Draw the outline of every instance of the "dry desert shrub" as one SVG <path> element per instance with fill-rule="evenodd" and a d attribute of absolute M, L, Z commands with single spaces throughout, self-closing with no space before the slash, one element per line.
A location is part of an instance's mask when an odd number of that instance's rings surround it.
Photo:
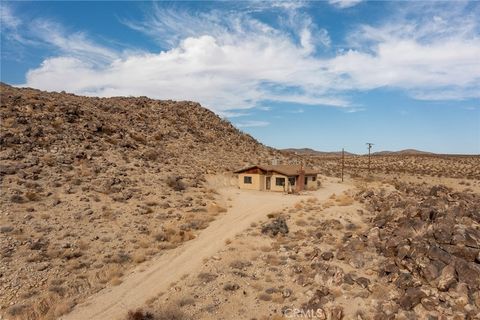
<path fill-rule="evenodd" d="M 341 195 L 336 198 L 337 205 L 342 206 L 348 206 L 353 204 L 354 203 L 354 199 L 351 197 L 347 195 Z"/>
<path fill-rule="evenodd" d="M 28 306 L 24 304 L 16 304 L 7 309 L 7 314 L 15 319 L 21 319 L 22 315 L 23 317 L 29 307 L 30 306 Z"/>
<path fill-rule="evenodd" d="M 89 279 L 92 286 L 93 286 L 97 283 L 101 283 L 104 284 L 110 282 L 112 279 L 119 278 L 123 275 L 123 272 L 121 266 L 117 264 L 109 264 L 101 269 L 101 270 L 97 272 Z"/>
<path fill-rule="evenodd" d="M 121 284 L 122 282 L 122 280 L 118 277 L 117 276 L 113 277 L 110 281 L 110 284 L 114 286 L 117 286 Z"/>
<path fill-rule="evenodd" d="M 143 309 L 138 309 L 134 311 L 129 311 L 127 315 L 126 320 L 155 320 L 156 318 L 153 313 L 146 311 L 141 310 Z"/>
<path fill-rule="evenodd" d="M 207 283 L 211 282 L 217 278 L 218 276 L 215 274 L 203 272 L 199 274 L 198 274 L 197 278 L 203 283 Z"/>
<path fill-rule="evenodd" d="M 138 252 L 136 252 L 133 256 L 133 261 L 138 264 L 143 262 L 146 261 L 146 256 L 144 252 L 142 251 Z"/>
<path fill-rule="evenodd" d="M 322 205 L 323 209 L 327 209 L 335 205 L 336 204 L 332 201 L 328 201 L 326 202 Z"/>
<path fill-rule="evenodd" d="M 178 305 L 181 307 L 192 305 L 196 304 L 195 303 L 195 300 L 191 297 L 183 297 L 178 301 Z"/>
<path fill-rule="evenodd" d="M 227 212 L 227 209 L 215 203 L 210 203 L 207 207 L 207 212 L 211 214 L 216 215 L 220 213 Z"/>
<path fill-rule="evenodd" d="M 25 195 L 28 200 L 33 202 L 35 201 L 39 201 L 41 198 L 40 194 L 37 194 L 39 193 L 32 191 L 30 191 L 25 194 Z"/>
<path fill-rule="evenodd" d="M 299 210 L 303 208 L 303 203 L 301 202 L 299 202 L 295 204 L 294 207 L 295 209 Z"/>

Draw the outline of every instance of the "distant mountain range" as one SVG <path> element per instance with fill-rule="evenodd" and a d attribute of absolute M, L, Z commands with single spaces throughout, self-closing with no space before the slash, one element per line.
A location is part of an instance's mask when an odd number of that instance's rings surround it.
<path fill-rule="evenodd" d="M 329 152 L 323 151 L 319 151 L 309 148 L 288 148 L 279 150 L 285 152 L 290 152 L 295 153 L 301 155 L 307 155 L 328 156 L 341 156 L 343 151 L 333 151 Z M 373 152 L 372 155 L 433 155 L 434 153 L 413 149 L 404 149 L 406 150 L 394 151 L 383 151 Z M 345 156 L 354 156 L 359 154 L 352 153 L 345 150 Z"/>
<path fill-rule="evenodd" d="M 381 151 L 372 153 L 372 154 L 377 155 L 433 155 L 436 153 L 429 152 L 413 149 L 404 149 L 406 150 L 394 151 Z"/>

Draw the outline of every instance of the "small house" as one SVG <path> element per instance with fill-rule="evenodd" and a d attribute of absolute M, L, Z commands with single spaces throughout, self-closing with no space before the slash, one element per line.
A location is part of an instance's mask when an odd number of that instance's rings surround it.
<path fill-rule="evenodd" d="M 235 171 L 238 176 L 238 185 L 240 189 L 275 191 L 288 192 L 298 192 L 304 190 L 312 190 L 317 189 L 317 171 L 311 168 L 305 168 L 299 165 L 256 165 Z"/>

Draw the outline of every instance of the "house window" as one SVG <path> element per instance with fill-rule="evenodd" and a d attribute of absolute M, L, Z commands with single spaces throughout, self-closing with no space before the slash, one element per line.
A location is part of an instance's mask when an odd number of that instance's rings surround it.
<path fill-rule="evenodd" d="M 312 181 L 316 181 L 316 176 L 313 176 L 312 179 Z"/>
<path fill-rule="evenodd" d="M 305 177 L 304 182 L 305 185 L 307 185 L 308 181 L 308 177 Z"/>
<path fill-rule="evenodd" d="M 288 178 L 289 180 L 289 184 L 292 186 L 296 185 L 295 184 L 295 177 L 290 177 Z"/>
<path fill-rule="evenodd" d="M 285 184 L 285 178 L 278 178 L 277 176 L 276 181 L 276 186 L 284 186 Z"/>
<path fill-rule="evenodd" d="M 244 176 L 244 184 L 252 184 L 252 177 L 250 176 Z"/>

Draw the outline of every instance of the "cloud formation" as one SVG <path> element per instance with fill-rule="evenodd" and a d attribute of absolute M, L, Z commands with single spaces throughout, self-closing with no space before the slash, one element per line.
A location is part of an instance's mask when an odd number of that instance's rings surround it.
<path fill-rule="evenodd" d="M 249 121 L 246 121 L 235 123 L 235 126 L 239 128 L 256 127 L 264 127 L 269 125 L 270 123 L 266 121 L 251 120 L 247 120 Z"/>
<path fill-rule="evenodd" d="M 345 8 L 349 8 L 355 6 L 361 2 L 363 1 L 361 0 L 328 0 L 329 3 L 334 6 L 340 8 L 344 9 Z"/>
<path fill-rule="evenodd" d="M 408 19 L 412 12 L 405 12 L 401 16 L 379 25 L 360 25 L 346 36 L 347 48 L 327 57 L 320 53 L 331 48 L 332 42 L 328 31 L 315 24 L 308 14 L 286 4 L 275 8 L 285 13 L 279 15 L 278 23 L 274 25 L 259 20 L 246 11 L 225 12 L 221 11 L 196 12 L 155 6 L 144 21 L 121 21 L 126 25 L 155 39 L 163 49 L 156 52 L 122 52 L 99 44 L 80 31 L 69 35 L 60 25 L 48 20 L 21 21 L 9 12 L 5 19 L 10 32 L 17 31 L 19 24 L 27 25 L 21 38 L 55 47 L 57 54 L 44 60 L 40 66 L 29 71 L 24 85 L 47 90 L 65 90 L 80 94 L 100 96 L 141 95 L 162 99 L 195 100 L 219 113 L 228 114 L 228 110 L 244 109 L 261 106 L 264 101 L 275 101 L 309 105 L 326 105 L 351 108 L 354 104 L 348 99 L 348 92 L 370 90 L 383 87 L 399 88 L 417 99 L 461 100 L 480 96 L 480 43 L 477 20 L 474 13 L 428 10 L 426 15 Z M 245 126 L 268 125 L 260 122 L 239 124 Z M 346 2 L 338 5 L 346 8 Z"/>

